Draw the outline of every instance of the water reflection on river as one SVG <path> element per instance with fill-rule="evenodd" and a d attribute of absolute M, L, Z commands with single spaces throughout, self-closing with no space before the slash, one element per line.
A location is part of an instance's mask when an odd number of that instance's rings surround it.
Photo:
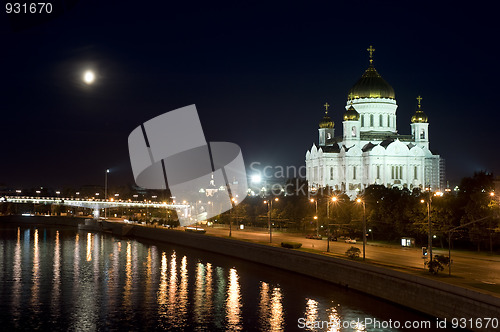
<path fill-rule="evenodd" d="M 69 330 L 101 330 L 105 329 L 136 330 L 193 330 L 214 331 L 218 330 L 241 331 L 257 330 L 266 331 L 297 330 L 298 318 L 304 318 L 311 321 L 354 321 L 368 317 L 380 319 L 419 320 L 428 318 L 378 300 L 339 288 L 317 280 L 231 258 L 186 248 L 142 242 L 132 239 L 121 239 L 105 234 L 81 232 L 69 229 L 8 227 L 2 226 L 0 230 L 0 321 L 4 330 L 20 329 Z M 354 330 L 365 331 L 364 325 L 357 325 Z"/>

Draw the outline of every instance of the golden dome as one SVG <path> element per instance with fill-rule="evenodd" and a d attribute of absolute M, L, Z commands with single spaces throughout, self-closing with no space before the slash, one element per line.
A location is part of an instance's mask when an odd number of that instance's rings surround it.
<path fill-rule="evenodd" d="M 413 123 L 426 123 L 428 122 L 428 118 L 426 114 L 422 111 L 421 106 L 422 105 L 418 105 L 418 107 L 414 115 L 412 116 L 411 121 Z"/>
<path fill-rule="evenodd" d="M 357 112 L 351 102 L 351 105 L 348 110 L 344 113 L 344 121 L 358 121 L 360 117 L 359 113 Z"/>
<path fill-rule="evenodd" d="M 319 124 L 319 128 L 334 128 L 334 123 L 332 119 L 328 116 L 328 111 L 326 111 L 324 116 L 322 120 L 321 120 Z"/>
<path fill-rule="evenodd" d="M 348 100 L 351 100 L 361 98 L 386 98 L 395 99 L 395 94 L 394 90 L 381 76 L 376 70 L 371 62 L 369 67 L 362 76 L 356 83 L 349 91 L 348 96 Z"/>

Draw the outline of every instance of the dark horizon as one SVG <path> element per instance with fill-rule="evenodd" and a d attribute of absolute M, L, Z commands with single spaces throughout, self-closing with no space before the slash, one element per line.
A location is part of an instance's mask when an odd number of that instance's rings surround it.
<path fill-rule="evenodd" d="M 317 139 L 317 125 L 323 115 L 325 101 L 329 104 L 337 135 L 342 131 L 342 116 L 348 91 L 368 66 L 367 46 L 374 45 L 374 67 L 395 90 L 398 106 L 397 127 L 400 134 L 410 134 L 410 119 L 416 108 L 416 97 L 421 94 L 423 109 L 429 117 L 430 149 L 445 158 L 447 180 L 453 185 L 476 171 L 500 172 L 500 156 L 492 152 L 496 136 L 495 93 L 498 89 L 494 11 L 487 8 L 421 4 L 414 8 L 399 2 L 369 2 L 332 4 L 323 2 L 308 6 L 274 3 L 263 6 L 253 3 L 223 4 L 157 4 L 140 7 L 135 2 L 61 1 L 66 6 L 59 16 L 35 22 L 1 13 L 0 27 L 4 48 L 0 60 L 5 64 L 1 83 L 3 143 L 0 183 L 12 186 L 76 186 L 103 183 L 105 168 L 111 168 L 110 183 L 125 185 L 133 182 L 126 140 L 131 131 L 143 122 L 165 112 L 196 103 L 207 141 L 229 141 L 240 145 L 247 166 L 256 160 L 264 165 L 303 166 L 306 151 Z M 96 84 L 87 87 L 80 79 L 85 69 L 93 69 L 97 75 Z"/>

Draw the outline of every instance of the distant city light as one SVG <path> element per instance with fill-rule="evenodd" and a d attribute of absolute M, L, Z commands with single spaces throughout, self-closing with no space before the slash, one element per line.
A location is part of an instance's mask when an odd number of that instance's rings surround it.
<path fill-rule="evenodd" d="M 251 182 L 253 183 L 257 183 L 257 184 L 261 182 L 262 179 L 260 174 L 255 174 L 251 176 Z"/>

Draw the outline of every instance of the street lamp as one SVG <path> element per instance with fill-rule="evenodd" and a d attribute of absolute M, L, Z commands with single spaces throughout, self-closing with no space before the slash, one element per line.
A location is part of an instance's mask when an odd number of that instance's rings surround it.
<path fill-rule="evenodd" d="M 431 192 L 430 187 L 425 189 L 428 191 L 428 198 L 427 202 L 423 199 L 421 199 L 421 203 L 427 203 L 428 231 L 428 245 L 429 261 L 433 261 L 432 244 L 433 246 L 432 239 L 433 239 L 432 232 L 432 225 L 430 217 L 431 208 L 432 200 L 432 194 Z M 443 196 L 442 192 L 439 191 L 434 194 L 434 196 Z"/>
<path fill-rule="evenodd" d="M 315 203 L 315 214 L 314 219 L 316 220 L 317 232 L 317 237 L 319 237 L 319 226 L 317 212 L 317 200 L 316 200 L 312 198 L 310 200 L 311 203 Z"/>
<path fill-rule="evenodd" d="M 330 200 L 328 201 L 327 202 L 327 217 L 328 221 L 327 236 L 327 252 L 331 251 L 330 250 L 330 244 L 329 246 L 330 239 L 330 235 L 331 235 L 330 231 L 329 212 L 329 208 Z M 338 201 L 337 197 L 333 196 L 334 197 L 331 197 L 331 202 L 334 203 Z"/>
<path fill-rule="evenodd" d="M 356 201 L 357 203 L 361 203 L 363 207 L 363 261 L 365 261 L 365 255 L 366 237 L 366 206 L 365 201 L 360 198 L 359 197 Z"/>
<path fill-rule="evenodd" d="M 233 236 L 232 235 L 232 216 L 233 210 L 231 210 L 230 220 L 230 224 L 229 237 Z M 232 201 L 233 209 L 236 206 L 237 202 L 236 198 L 234 196 L 231 200 Z"/>
<path fill-rule="evenodd" d="M 269 242 L 272 243 L 272 226 L 271 219 L 272 209 L 273 199 L 270 198 L 270 199 L 264 201 L 263 203 L 268 205 L 268 218 L 269 236 Z M 274 198 L 274 201 L 279 201 L 278 197 Z"/>

